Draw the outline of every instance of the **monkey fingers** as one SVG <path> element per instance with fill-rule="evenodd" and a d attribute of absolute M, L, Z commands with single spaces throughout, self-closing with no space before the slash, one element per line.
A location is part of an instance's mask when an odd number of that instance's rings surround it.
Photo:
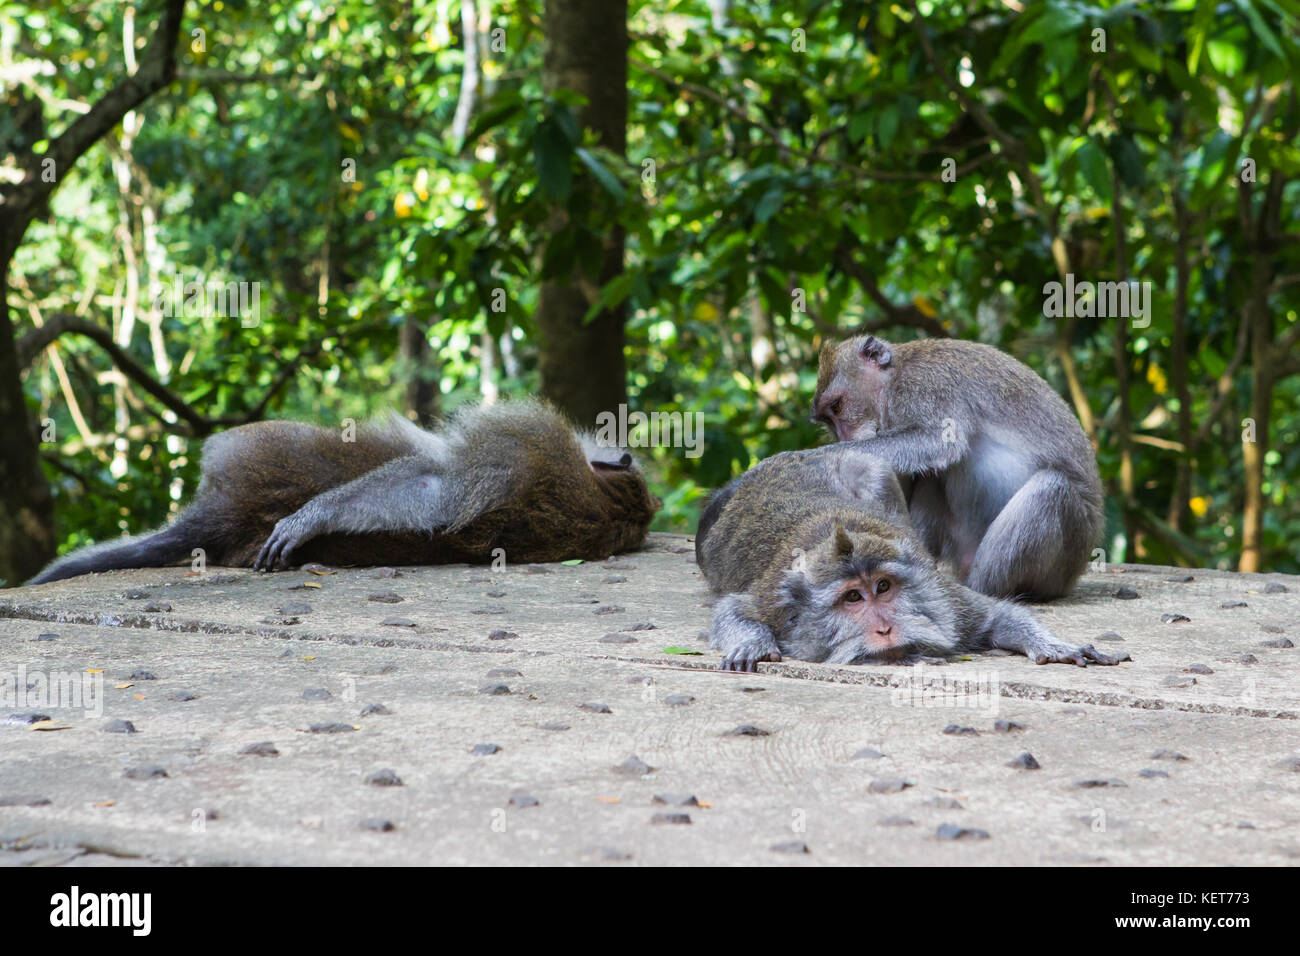
<path fill-rule="evenodd" d="M 1043 649 L 1031 655 L 1036 664 L 1057 663 L 1072 663 L 1084 668 L 1090 662 L 1100 665 L 1111 666 L 1131 659 L 1129 654 L 1110 655 L 1099 652 L 1091 644 L 1078 647 L 1064 645 Z"/>
<path fill-rule="evenodd" d="M 752 647 L 740 647 L 727 654 L 719 664 L 719 670 L 739 672 L 757 672 L 757 662 L 779 662 L 783 659 L 779 652 L 771 651 L 760 653 L 758 648 Z"/>
<path fill-rule="evenodd" d="M 253 566 L 253 570 L 283 570 L 287 568 L 293 552 L 314 535 L 305 529 L 294 514 L 278 522 L 262 548 Z"/>

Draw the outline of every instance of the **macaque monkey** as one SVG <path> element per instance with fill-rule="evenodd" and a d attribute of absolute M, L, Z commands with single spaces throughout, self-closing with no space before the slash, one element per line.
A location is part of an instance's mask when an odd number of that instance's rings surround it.
<path fill-rule="evenodd" d="M 1027 366 L 991 346 L 966 341 L 934 339 L 892 345 L 870 335 L 822 347 L 812 419 L 826 424 L 839 442 L 852 441 L 888 462 L 898 474 L 906 490 L 912 525 L 931 552 L 952 565 L 960 581 L 988 595 L 1046 600 L 1067 594 L 1085 568 L 1104 526 L 1102 487 L 1092 446 L 1065 402 Z"/>
<path fill-rule="evenodd" d="M 841 443 L 810 450 L 787 452 L 766 459 L 716 494 L 705 508 L 696 537 L 696 555 L 707 581 L 720 597 L 713 616 L 709 645 L 723 653 L 722 670 L 754 671 L 758 662 L 789 658 L 838 664 L 868 663 L 1000 648 L 1026 656 L 1038 663 L 1111 664 L 1127 659 L 1064 643 L 1039 622 L 1029 610 L 1010 601 L 992 598 L 957 583 L 909 527 L 907 507 L 900 483 L 888 463 L 868 452 L 866 443 Z"/>
<path fill-rule="evenodd" d="M 358 427 L 348 440 L 335 430 L 291 421 L 263 421 L 209 437 L 204 446 L 201 479 L 194 502 L 169 525 L 151 534 L 82 549 L 55 562 L 29 583 L 44 583 L 94 571 L 168 565 L 190 560 L 193 549 L 203 549 L 209 564 L 275 570 L 310 561 L 342 565 L 489 562 L 498 548 L 512 562 L 542 562 L 578 558 L 594 560 L 641 546 L 660 502 L 649 493 L 645 480 L 629 452 L 600 446 L 543 403 L 520 401 L 462 410 L 436 432 L 425 431 L 398 415 Z"/>

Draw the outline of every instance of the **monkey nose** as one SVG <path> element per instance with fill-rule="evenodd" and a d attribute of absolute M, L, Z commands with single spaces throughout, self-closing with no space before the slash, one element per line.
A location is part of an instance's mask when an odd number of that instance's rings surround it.
<path fill-rule="evenodd" d="M 875 628 L 875 632 L 878 636 L 887 638 L 892 635 L 893 629 L 892 625 L 881 627 Z"/>

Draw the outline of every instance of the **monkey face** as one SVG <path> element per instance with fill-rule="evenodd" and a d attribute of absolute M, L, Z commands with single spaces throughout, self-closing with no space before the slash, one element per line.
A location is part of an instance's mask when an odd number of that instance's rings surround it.
<path fill-rule="evenodd" d="M 783 656 L 826 663 L 851 664 L 906 660 L 923 654 L 942 655 L 953 652 L 960 642 L 952 600 L 936 582 L 935 570 L 929 557 L 873 535 L 847 533 L 838 528 L 827 544 L 809 556 L 803 567 L 786 572 L 778 590 L 777 603 L 784 624 L 776 638 Z"/>
<path fill-rule="evenodd" d="M 880 398 L 892 372 L 892 354 L 886 342 L 867 335 L 822 348 L 819 358 L 818 384 L 810 420 L 828 425 L 837 441 L 861 440 L 874 437 L 878 429 L 880 414 Z"/>

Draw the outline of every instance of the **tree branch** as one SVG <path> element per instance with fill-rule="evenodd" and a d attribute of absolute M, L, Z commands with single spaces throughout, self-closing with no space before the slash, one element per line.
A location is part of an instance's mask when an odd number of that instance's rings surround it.
<path fill-rule="evenodd" d="M 176 71 L 176 51 L 185 0 L 167 0 L 153 36 L 141 57 L 138 71 L 105 94 L 86 112 L 54 139 L 45 153 L 40 155 L 29 153 L 25 156 L 25 175 L 20 182 L 2 191 L 3 206 L 8 207 L 10 216 L 24 227 L 43 206 L 56 187 L 81 156 L 122 120 L 126 113 L 138 106 L 151 95 L 171 82 Z M 42 177 L 43 165 L 48 158 L 54 161 L 55 177 Z"/>
<path fill-rule="evenodd" d="M 950 334 L 936 318 L 927 315 L 914 305 L 900 306 L 890 301 L 879 287 L 874 275 L 857 261 L 847 244 L 842 243 L 834 249 L 833 257 L 835 262 L 844 273 L 856 281 L 884 314 L 884 320 L 878 323 L 864 323 L 864 328 L 874 331 L 890 326 L 901 326 L 919 329 L 937 337 L 950 337 Z"/>
<path fill-rule="evenodd" d="M 116 343 L 108 329 L 69 313 L 55 313 L 44 325 L 29 332 L 18 341 L 16 346 L 20 368 L 27 368 L 38 354 L 64 334 L 77 334 L 86 336 L 100 346 L 109 356 L 120 371 L 188 424 L 195 435 L 208 434 L 214 425 L 173 392 L 160 383 L 130 355 Z"/>

